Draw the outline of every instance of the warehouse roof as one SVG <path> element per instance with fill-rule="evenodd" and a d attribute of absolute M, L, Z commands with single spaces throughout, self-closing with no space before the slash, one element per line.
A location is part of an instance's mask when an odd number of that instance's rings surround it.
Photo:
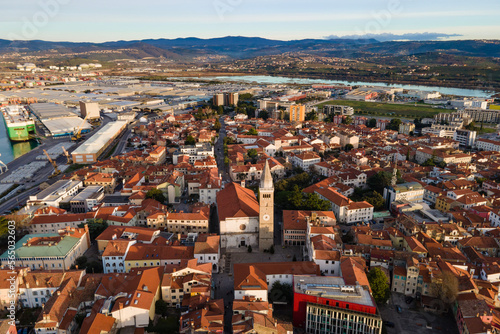
<path fill-rule="evenodd" d="M 57 104 L 53 103 L 34 103 L 29 105 L 29 107 L 33 113 L 35 113 L 42 121 L 56 118 L 73 117 L 77 117 L 77 115 L 62 105 Z"/>
<path fill-rule="evenodd" d="M 114 137 L 127 126 L 128 122 L 126 121 L 115 121 L 117 122 L 112 122 L 105 125 L 96 133 L 87 140 L 75 150 L 71 153 L 74 155 L 83 154 L 91 154 L 96 153 Z"/>

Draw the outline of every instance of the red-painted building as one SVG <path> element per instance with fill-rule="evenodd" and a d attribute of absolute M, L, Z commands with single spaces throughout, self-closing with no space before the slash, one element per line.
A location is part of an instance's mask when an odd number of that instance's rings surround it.
<path fill-rule="evenodd" d="M 377 310 L 376 304 L 367 287 L 345 285 L 343 277 L 294 275 L 294 284 L 293 326 L 304 329 L 307 333 L 339 333 L 347 329 L 357 333 L 380 334 L 382 327 L 382 320 Z"/>

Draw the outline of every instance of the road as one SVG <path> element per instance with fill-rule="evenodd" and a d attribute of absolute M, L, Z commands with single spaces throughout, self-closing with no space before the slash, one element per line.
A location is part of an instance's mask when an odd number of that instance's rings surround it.
<path fill-rule="evenodd" d="M 224 154 L 223 143 L 224 139 L 226 136 L 226 132 L 224 118 L 222 115 L 219 120 L 221 124 L 221 128 L 219 132 L 219 137 L 215 145 L 215 156 L 219 170 L 222 175 L 222 180 L 226 183 L 231 182 L 231 180 L 228 171 L 227 173 L 227 168 L 224 163 Z"/>
<path fill-rule="evenodd" d="M 127 129 L 124 133 L 119 140 L 115 150 L 112 155 L 112 156 L 116 156 L 121 155 L 123 151 L 127 144 L 127 141 L 131 133 L 131 129 Z"/>

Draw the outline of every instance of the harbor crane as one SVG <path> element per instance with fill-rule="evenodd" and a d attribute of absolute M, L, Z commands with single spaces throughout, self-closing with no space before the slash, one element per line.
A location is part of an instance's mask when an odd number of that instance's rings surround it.
<path fill-rule="evenodd" d="M 68 165 L 69 165 L 73 163 L 72 158 L 71 156 L 65 148 L 66 147 L 62 146 L 62 149 L 65 156 L 66 156 Z"/>
<path fill-rule="evenodd" d="M 46 150 L 44 149 L 43 151 L 45 154 L 48 160 L 52 165 L 54 168 L 54 173 L 49 177 L 52 178 L 58 176 L 61 172 L 58 167 L 56 163 L 50 156 Z"/>
<path fill-rule="evenodd" d="M 81 138 L 82 127 L 83 127 L 89 115 L 90 114 L 87 114 L 77 129 L 75 130 L 71 139 L 73 140 L 71 141 L 79 141 Z"/>
<path fill-rule="evenodd" d="M 2 174 L 8 171 L 8 169 L 7 165 L 0 160 L 0 174 Z M 1 157 L 1 153 L 0 155 Z"/>

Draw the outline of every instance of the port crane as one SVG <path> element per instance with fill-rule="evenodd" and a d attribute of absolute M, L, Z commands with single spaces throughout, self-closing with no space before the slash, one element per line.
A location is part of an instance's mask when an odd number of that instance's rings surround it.
<path fill-rule="evenodd" d="M 8 171 L 8 169 L 7 165 L 0 160 L 0 174 L 2 174 Z M 0 155 L 1 157 L 1 153 Z"/>
<path fill-rule="evenodd" d="M 74 132 L 72 137 L 72 141 L 79 141 L 81 138 L 81 134 L 82 128 L 84 125 L 89 115 L 90 114 L 87 114 L 78 128 Z"/>
<path fill-rule="evenodd" d="M 61 172 L 58 167 L 56 163 L 50 156 L 46 150 L 44 149 L 43 151 L 45 154 L 48 160 L 52 165 L 54 168 L 54 173 L 49 177 L 52 178 L 58 176 Z"/>
<path fill-rule="evenodd" d="M 66 147 L 62 146 L 62 149 L 65 156 L 66 156 L 68 165 L 69 165 L 73 163 L 72 158 L 71 156 L 65 148 Z"/>

